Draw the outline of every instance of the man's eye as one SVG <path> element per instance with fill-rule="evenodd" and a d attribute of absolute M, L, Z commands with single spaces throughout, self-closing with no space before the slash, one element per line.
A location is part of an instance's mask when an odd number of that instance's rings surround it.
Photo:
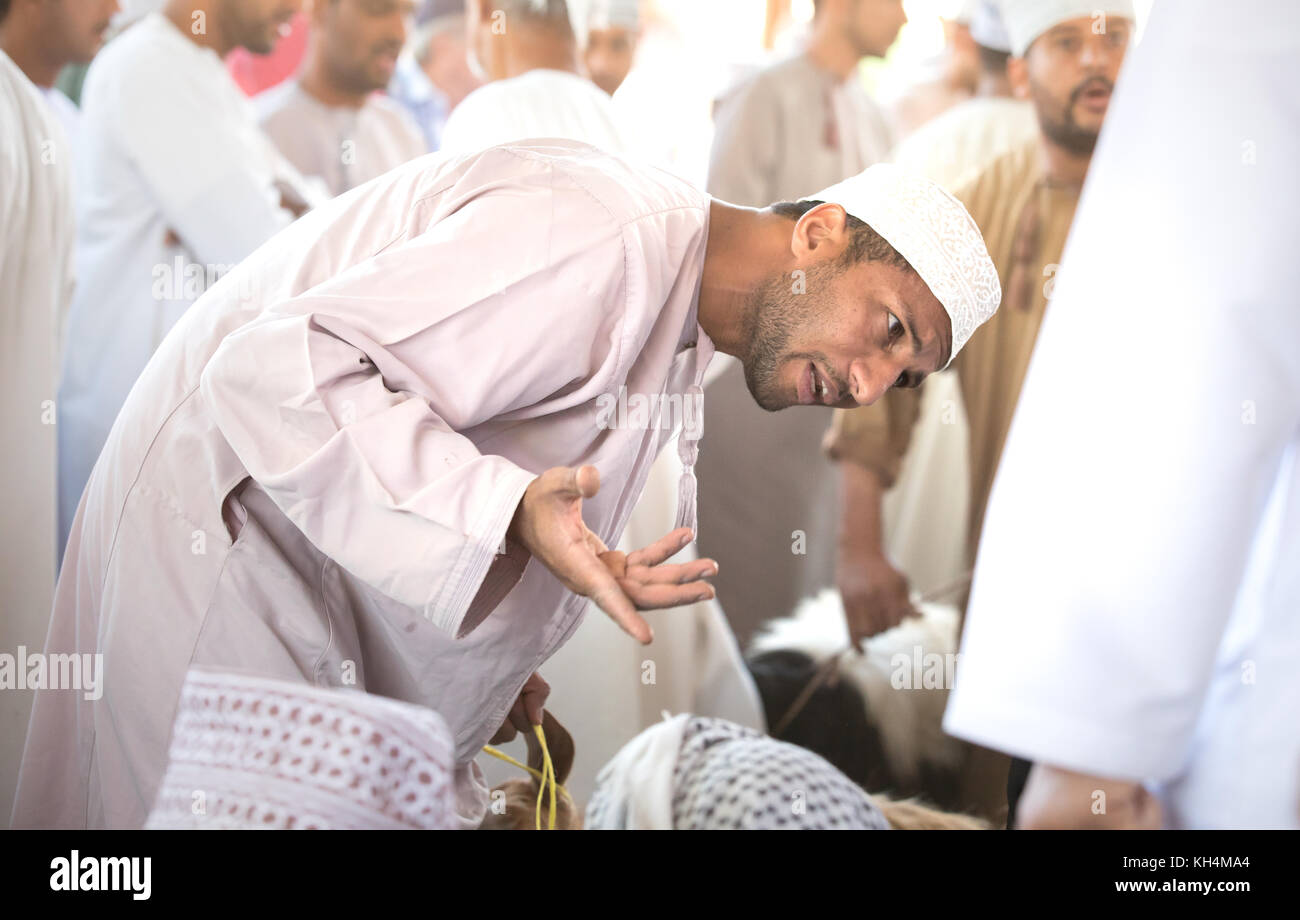
<path fill-rule="evenodd" d="M 889 312 L 888 327 L 888 335 L 891 340 L 895 339 L 903 332 L 903 327 L 900 320 L 893 314 Z"/>

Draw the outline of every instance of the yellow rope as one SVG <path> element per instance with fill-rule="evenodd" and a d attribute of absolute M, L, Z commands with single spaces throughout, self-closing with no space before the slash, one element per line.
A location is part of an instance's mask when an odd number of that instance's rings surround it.
<path fill-rule="evenodd" d="M 533 729 L 541 745 L 543 756 L 543 770 L 539 771 L 519 761 L 499 750 L 489 745 L 484 746 L 483 751 L 488 754 L 524 770 L 539 780 L 539 793 L 536 808 L 536 827 L 541 830 L 542 824 L 541 820 L 542 798 L 548 780 L 551 787 L 551 798 L 549 812 L 549 829 L 555 829 L 557 802 L 557 790 L 569 796 L 564 786 L 557 783 L 554 765 L 548 750 L 544 733 L 541 724 L 534 724 Z"/>
<path fill-rule="evenodd" d="M 549 753 L 542 725 L 534 725 L 534 730 L 539 740 L 543 755 L 543 772 L 549 775 L 549 780 L 551 788 L 551 792 L 548 823 L 551 830 L 555 829 L 557 805 L 556 794 L 556 778 L 554 765 Z M 539 793 L 538 807 L 540 811 L 541 796 Z M 540 829 L 540 813 L 538 817 L 538 829 Z M 546 779 L 541 784 L 545 785 Z"/>

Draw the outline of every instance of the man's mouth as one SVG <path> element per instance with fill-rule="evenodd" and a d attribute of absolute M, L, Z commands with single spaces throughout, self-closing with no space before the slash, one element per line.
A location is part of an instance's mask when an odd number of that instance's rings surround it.
<path fill-rule="evenodd" d="M 388 67 L 394 66 L 400 53 L 400 47 L 383 47 L 375 50 L 372 54 L 372 59 L 383 66 Z"/>
<path fill-rule="evenodd" d="M 1112 93 L 1112 87 L 1108 82 L 1100 81 L 1092 81 L 1075 93 L 1077 102 L 1085 108 L 1095 112 L 1104 112 L 1110 100 Z"/>
<path fill-rule="evenodd" d="M 799 403 L 803 405 L 813 405 L 817 404 L 832 405 L 839 399 L 836 390 L 824 376 L 819 372 L 814 363 L 809 362 L 799 381 L 798 392 Z"/>

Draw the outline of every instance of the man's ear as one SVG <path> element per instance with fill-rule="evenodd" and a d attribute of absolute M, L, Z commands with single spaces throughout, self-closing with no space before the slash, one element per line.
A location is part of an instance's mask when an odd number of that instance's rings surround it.
<path fill-rule="evenodd" d="M 1026 100 L 1031 98 L 1028 73 L 1027 58 L 1013 56 L 1007 60 L 1006 72 L 1013 94 L 1017 99 Z"/>
<path fill-rule="evenodd" d="M 796 221 L 792 236 L 792 252 L 798 258 L 813 255 L 820 257 L 825 255 L 825 247 L 830 247 L 829 252 L 834 257 L 847 243 L 847 213 L 841 205 L 827 202 L 812 208 Z"/>

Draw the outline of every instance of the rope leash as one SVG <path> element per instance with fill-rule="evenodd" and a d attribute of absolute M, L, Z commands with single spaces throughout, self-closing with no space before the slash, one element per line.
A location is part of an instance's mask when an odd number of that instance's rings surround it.
<path fill-rule="evenodd" d="M 540 724 L 535 724 L 533 728 L 541 746 L 543 757 L 543 770 L 539 771 L 528 765 L 489 745 L 483 746 L 483 751 L 489 755 L 513 765 L 527 772 L 540 781 L 540 785 L 536 808 L 536 829 L 542 829 L 542 799 L 549 780 L 551 793 L 549 810 L 548 829 L 555 830 L 557 803 L 557 790 L 572 798 L 563 785 L 557 783 L 554 765 L 548 749 L 544 732 Z"/>

